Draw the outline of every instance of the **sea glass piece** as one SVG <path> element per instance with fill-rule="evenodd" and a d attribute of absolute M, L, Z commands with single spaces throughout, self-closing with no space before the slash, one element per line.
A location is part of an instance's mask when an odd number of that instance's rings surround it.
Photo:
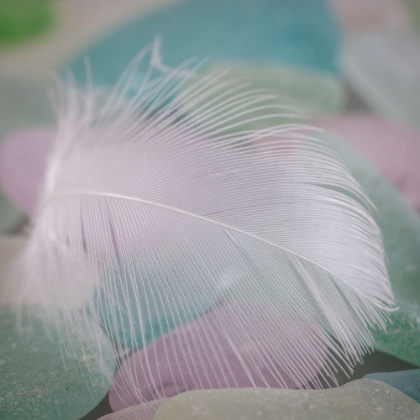
<path fill-rule="evenodd" d="M 16 228 L 23 223 L 24 218 L 22 214 L 18 210 L 14 204 L 0 191 L 0 232 L 8 232 L 12 231 Z"/>
<path fill-rule="evenodd" d="M 185 323 L 208 311 L 217 301 L 224 290 L 212 285 L 203 286 L 199 280 L 192 286 L 192 280 L 186 281 L 176 269 L 176 262 L 172 265 L 163 261 L 156 261 L 156 265 L 146 267 L 140 263 L 148 258 L 142 259 L 145 254 L 153 251 L 153 243 L 139 251 L 141 259 L 120 263 L 119 266 L 101 276 L 93 302 L 88 310 L 94 317 L 99 319 L 108 333 L 118 344 L 118 351 L 124 353 L 126 348 L 137 349 L 157 339 L 162 335 L 176 327 Z M 168 274 L 164 280 L 157 280 L 154 274 L 158 269 Z M 136 279 L 127 276 L 129 272 L 137 273 Z M 169 227 L 167 226 L 169 236 Z"/>
<path fill-rule="evenodd" d="M 220 419 L 239 420 L 253 420 L 257 419 L 272 420 L 324 420 L 328 419 L 341 420 L 403 420 L 420 418 L 420 405 L 400 391 L 382 382 L 366 379 L 361 379 L 337 388 L 322 390 L 253 389 L 243 389 L 196 391 L 186 393 L 167 400 L 159 409 L 153 420 L 216 420 Z"/>
<path fill-rule="evenodd" d="M 420 403 L 420 369 L 411 369 L 413 370 L 408 370 L 393 372 L 387 372 L 373 373 L 363 376 L 366 378 L 372 379 L 384 382 L 397 389 L 404 393 L 416 401 Z"/>
<path fill-rule="evenodd" d="M 350 114 L 317 121 L 315 125 L 334 133 L 347 141 L 363 156 L 372 163 L 375 168 L 379 170 L 386 179 L 397 188 L 402 195 L 418 210 L 420 210 L 420 166 L 418 162 L 420 155 L 420 131 L 416 131 L 392 122 L 367 114 Z"/>
<path fill-rule="evenodd" d="M 49 104 L 44 83 L 40 81 L 28 81 L 13 77 L 0 74 L 0 143 L 8 132 L 18 129 L 39 124 L 45 124 L 53 121 L 53 114 Z M 7 232 L 12 231 L 19 227 L 24 219 L 15 202 L 11 200 L 0 191 L 0 232 Z M 3 164 L 0 164 L 0 170 L 1 172 Z"/>
<path fill-rule="evenodd" d="M 2 99 L 0 102 L 0 137 L 13 130 L 49 123 L 54 121 L 54 114 L 49 102 L 47 91 L 48 82 L 42 79 L 30 80 L 0 73 L 0 96 Z"/>
<path fill-rule="evenodd" d="M 115 378 L 110 394 L 110 405 L 115 411 L 147 401 L 169 397 L 188 390 L 239 387 L 277 387 L 296 388 L 314 378 L 324 366 L 327 350 L 327 343 L 319 343 L 320 338 L 314 332 L 314 326 L 309 319 L 297 316 L 286 319 L 283 312 L 265 304 L 253 302 L 252 305 L 230 304 L 215 309 L 192 322 L 169 333 L 129 357 L 120 368 Z M 250 331 L 243 327 L 248 324 L 247 317 L 252 318 L 274 319 L 284 328 L 283 335 L 289 334 L 288 343 L 295 343 L 292 350 L 286 345 L 279 350 L 280 356 L 270 347 L 272 343 L 269 331 Z M 311 343 L 304 340 L 309 334 L 314 337 Z M 260 361 L 261 353 L 264 353 L 264 362 Z"/>
<path fill-rule="evenodd" d="M 14 203 L 29 216 L 33 214 L 37 205 L 42 186 L 49 153 L 51 149 L 55 133 L 54 129 L 45 127 L 39 128 L 35 127 L 30 129 L 21 130 L 13 132 L 6 136 L 0 147 L 0 186 L 4 194 Z"/>
<path fill-rule="evenodd" d="M 91 64 L 93 79 L 96 84 L 113 86 L 127 66 L 143 47 L 153 42 L 157 35 L 162 39 L 161 56 L 165 65 L 175 67 L 194 57 L 201 59 L 208 57 L 212 60 L 223 58 L 277 63 L 281 62 L 316 71 L 331 73 L 337 73 L 336 62 L 340 39 L 339 30 L 334 14 L 326 0 L 284 0 L 280 1 L 262 0 L 190 0 L 177 3 L 147 17 L 143 16 L 111 33 L 83 52 L 71 62 L 70 66 L 74 73 L 77 81 L 82 82 L 86 80 L 85 56 L 89 56 Z"/>
<path fill-rule="evenodd" d="M 413 27 L 418 31 L 420 31 L 420 1 L 418 0 L 403 0 L 406 5 L 408 12 L 409 16 L 410 16 Z"/>
<path fill-rule="evenodd" d="M 280 64 L 271 64 L 251 63 L 244 61 L 222 60 L 206 67 L 181 87 L 186 93 L 194 83 L 200 85 L 200 78 L 203 78 L 203 85 L 210 76 L 226 73 L 223 77 L 218 78 L 217 84 L 222 84 L 231 81 L 244 81 L 246 85 L 236 90 L 231 96 L 245 94 L 254 89 L 278 95 L 278 99 L 273 100 L 270 104 L 278 106 L 278 113 L 284 114 L 276 118 L 271 118 L 270 121 L 273 125 L 287 123 L 305 115 L 313 117 L 327 116 L 338 112 L 345 107 L 345 92 L 338 78 L 330 75 Z M 254 129 L 259 127 L 258 117 L 263 127 L 268 123 L 262 119 L 268 110 L 250 112 L 241 117 L 242 122 L 245 118 L 254 119 L 249 125 L 241 124 L 241 129 Z M 213 95 L 206 97 L 205 102 L 211 102 L 213 107 L 221 106 L 228 98 L 226 96 L 220 97 L 222 92 L 218 91 Z M 190 112 L 197 112 L 204 102 L 198 102 L 196 107 L 191 107 Z M 236 120 L 228 122 L 233 125 Z"/>
<path fill-rule="evenodd" d="M 388 270 L 398 309 L 390 315 L 391 323 L 387 323 L 387 332 L 374 329 L 375 349 L 388 353 L 418 366 L 420 365 L 420 258 L 420 216 L 378 172 L 359 154 L 348 144 L 334 137 L 328 137 L 328 142 L 341 156 L 356 179 L 364 188 L 377 209 L 373 215 L 383 233 L 385 249 L 388 257 Z"/>
<path fill-rule="evenodd" d="M 100 402 L 109 389 L 109 381 L 114 369 L 114 361 L 112 348 L 105 334 L 98 332 L 96 339 L 101 351 L 101 364 L 91 349 L 88 333 L 88 324 L 81 322 L 77 330 L 68 330 L 57 317 L 51 322 L 40 316 L 40 309 L 35 306 L 25 306 L 19 319 L 10 306 L 0 306 L 0 419 L 17 419 L 21 420 L 46 419 L 77 420 L 86 414 Z"/>
<path fill-rule="evenodd" d="M 53 15 L 50 2 L 45 0 L 2 0 L 0 3 L 0 43 L 7 43 L 35 36 L 44 31 L 49 27 L 53 19 Z"/>
<path fill-rule="evenodd" d="M 0 304 L 16 303 L 18 294 L 18 287 L 13 287 L 12 274 L 13 265 L 15 262 L 19 254 L 23 249 L 27 239 L 21 235 L 14 235 L 12 236 L 0 236 Z"/>
<path fill-rule="evenodd" d="M 401 31 L 409 28 L 409 17 L 406 9 L 400 0 L 354 0 L 350 1 L 346 0 L 331 0 L 331 3 L 346 34 L 350 36 L 368 32 L 389 31 Z"/>
<path fill-rule="evenodd" d="M 161 400 L 156 400 L 146 403 L 123 409 L 111 414 L 106 415 L 97 420 L 152 420 L 154 415 L 159 407 L 166 401 L 163 399 Z"/>
<path fill-rule="evenodd" d="M 30 305 L 54 305 L 59 306 L 63 309 L 77 310 L 82 308 L 86 305 L 86 301 L 91 298 L 98 283 L 98 274 L 93 265 L 84 266 L 91 275 L 80 278 L 76 275 L 73 282 L 69 285 L 58 282 L 54 284 L 54 288 L 50 287 L 47 291 L 27 284 L 23 290 L 19 269 L 19 265 L 18 259 L 27 242 L 27 237 L 22 234 L 10 236 L 0 236 L 0 304 L 14 304 L 21 302 Z"/>
<path fill-rule="evenodd" d="M 377 112 L 395 120 L 419 128 L 420 124 L 420 71 L 420 36 L 408 33 L 390 34 L 372 34 L 357 38 L 349 42 L 343 54 L 342 64 L 344 72 L 350 84 L 365 101 Z"/>

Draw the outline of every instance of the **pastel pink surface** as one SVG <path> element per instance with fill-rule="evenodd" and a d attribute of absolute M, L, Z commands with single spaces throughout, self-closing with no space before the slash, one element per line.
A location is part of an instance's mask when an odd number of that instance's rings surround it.
<path fill-rule="evenodd" d="M 152 343 L 132 354 L 121 366 L 115 378 L 109 396 L 110 407 L 115 411 L 143 403 L 173 396 L 186 391 L 199 389 L 266 387 L 279 388 L 297 388 L 313 378 L 323 369 L 327 356 L 327 343 L 322 340 L 319 326 L 305 316 L 291 315 L 264 304 L 255 302 L 243 307 L 237 303 L 230 303 L 216 309 L 179 328 L 164 335 Z M 272 340 L 273 333 L 269 334 L 268 330 L 247 329 L 247 317 L 254 319 L 259 318 L 262 324 L 269 325 L 274 319 L 280 327 L 280 333 L 276 329 L 276 337 Z M 272 356 L 270 349 L 274 345 L 280 354 L 280 358 Z M 305 357 L 298 349 L 300 344 L 307 347 Z M 237 319 L 233 314 L 239 311 L 240 315 Z M 290 375 L 293 370 L 294 380 Z M 284 339 L 287 335 L 291 340 Z M 309 335 L 312 339 L 306 340 Z"/>
<path fill-rule="evenodd" d="M 0 187 L 4 193 L 11 200 L 29 216 L 34 212 L 43 180 L 49 151 L 54 140 L 55 132 L 53 128 L 45 127 L 22 130 L 10 133 L 4 140 L 0 147 Z"/>
<path fill-rule="evenodd" d="M 420 133 L 368 114 L 350 114 L 345 116 L 337 117 L 317 122 L 316 125 L 337 134 L 348 142 L 371 162 L 405 197 L 416 209 L 420 210 Z"/>

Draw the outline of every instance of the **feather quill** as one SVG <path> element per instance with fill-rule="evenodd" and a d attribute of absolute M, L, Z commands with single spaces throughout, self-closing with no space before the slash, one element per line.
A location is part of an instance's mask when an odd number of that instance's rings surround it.
<path fill-rule="evenodd" d="M 172 329 L 164 343 L 167 358 L 176 347 L 177 359 L 168 361 L 165 375 L 188 376 L 196 388 L 235 386 L 235 376 L 223 349 L 238 355 L 248 346 L 246 356 L 237 358 L 251 385 L 321 387 L 318 365 L 322 365 L 321 377 L 333 384 L 336 369 L 350 370 L 374 344 L 369 328 L 385 328 L 388 312 L 393 310 L 393 297 L 387 274 L 381 232 L 371 216 L 372 204 L 341 161 L 305 124 L 274 125 L 269 123 L 282 116 L 296 113 L 293 108 L 279 105 L 279 96 L 272 92 L 250 89 L 244 93 L 245 81 L 227 81 L 222 72 L 195 79 L 180 94 L 181 86 L 193 77 L 198 66 L 191 61 L 172 71 L 159 65 L 156 47 L 146 47 L 128 68 L 112 92 L 77 87 L 71 80 L 63 85 L 58 96 L 58 130 L 31 236 L 18 264 L 23 269 L 22 303 L 35 288 L 50 296 L 71 329 L 82 319 L 94 318 L 99 328 L 105 328 L 114 341 L 117 361 L 131 349 L 153 349 L 141 360 L 145 381 L 159 381 L 159 364 L 151 369 L 155 341 Z M 126 384 L 143 401 L 142 388 L 132 371 L 121 371 Z M 185 370 L 179 369 L 179 359 L 195 347 L 202 356 L 186 362 Z M 266 130 L 244 130 L 256 118 L 267 125 Z M 150 64 L 140 79 L 138 69 L 151 52 Z M 218 365 L 224 377 L 213 378 L 209 371 Z M 168 397 L 157 386 L 152 398 Z M 91 345 L 97 346 L 97 332 L 91 330 Z M 212 325 L 202 315 L 211 311 Z M 195 336 L 185 339 L 186 331 L 196 331 Z M 101 359 L 100 347 L 95 352 Z"/>

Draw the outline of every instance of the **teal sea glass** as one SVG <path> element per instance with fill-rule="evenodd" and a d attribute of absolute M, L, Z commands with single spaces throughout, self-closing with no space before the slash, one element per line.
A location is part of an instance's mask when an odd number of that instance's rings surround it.
<path fill-rule="evenodd" d="M 363 376 L 366 378 L 372 379 L 384 382 L 398 389 L 419 403 L 420 403 L 420 369 L 412 369 L 408 370 L 393 372 L 385 372 L 373 373 Z"/>
<path fill-rule="evenodd" d="M 362 185 L 377 208 L 373 215 L 382 231 L 388 260 L 387 266 L 398 309 L 389 316 L 391 321 L 387 326 L 387 331 L 374 330 L 375 349 L 391 354 L 415 365 L 420 366 L 420 236 L 420 216 L 390 184 L 360 155 L 356 152 L 345 142 L 333 137 L 328 137 L 328 142 L 341 156 L 358 182 Z"/>
<path fill-rule="evenodd" d="M 190 282 L 183 281 L 182 274 L 176 270 L 176 264 L 172 267 L 161 261 L 159 267 L 146 269 L 140 265 L 127 267 L 123 263 L 103 275 L 94 297 L 92 306 L 87 309 L 94 317 L 98 318 L 112 339 L 126 348 L 137 349 L 155 340 L 172 329 L 185 323 L 208 311 L 221 295 L 222 291 L 216 289 L 203 293 L 201 287 L 192 287 Z M 154 276 L 154 270 L 168 272 L 167 278 L 163 280 Z M 174 296 L 183 296 L 184 298 L 174 298 Z M 133 269 L 136 274 L 133 279 Z"/>
<path fill-rule="evenodd" d="M 337 73 L 336 61 L 340 40 L 340 33 L 337 21 L 327 1 L 321 0 L 190 0 L 177 3 L 149 16 L 143 16 L 109 34 L 77 56 L 69 64 L 78 82 L 85 82 L 85 57 L 89 56 L 94 82 L 98 84 L 113 85 L 133 58 L 142 48 L 151 43 L 159 36 L 162 41 L 160 52 L 165 65 L 175 67 L 194 57 L 200 60 L 207 57 L 211 60 L 226 58 L 266 62 L 282 62 L 299 67 L 332 74 Z"/>
<path fill-rule="evenodd" d="M 92 352 L 88 337 L 89 325 L 81 322 L 78 329 L 68 328 L 56 316 L 52 322 L 41 317 L 40 309 L 35 306 L 27 306 L 19 317 L 10 306 L 0 306 L 0 420 L 48 420 L 52 419 L 69 420 L 78 420 L 94 408 L 104 397 L 108 391 L 114 368 L 113 350 L 109 341 L 103 333 L 96 336 L 96 344 L 100 346 L 102 365 L 98 360 L 97 355 Z"/>

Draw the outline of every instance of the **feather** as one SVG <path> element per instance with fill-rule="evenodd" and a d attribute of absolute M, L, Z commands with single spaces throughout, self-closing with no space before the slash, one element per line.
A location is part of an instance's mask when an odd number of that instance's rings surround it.
<path fill-rule="evenodd" d="M 62 85 L 57 96 L 58 128 L 30 238 L 19 263 L 23 283 L 21 301 L 35 289 L 52 296 L 58 310 L 71 329 L 82 319 L 94 319 L 99 328 L 105 328 L 114 342 L 117 361 L 132 349 L 151 348 L 163 334 L 166 357 L 176 346 L 176 354 L 189 354 L 194 346 L 201 356 L 187 363 L 188 376 L 196 388 L 204 387 L 199 378 L 208 376 L 212 364 L 223 366 L 224 378 L 208 379 L 206 387 L 235 386 L 235 375 L 224 352 L 243 354 L 246 345 L 246 356 L 237 358 L 251 385 L 321 386 L 317 368 L 322 364 L 321 377 L 331 384 L 338 368 L 348 372 L 374 344 L 370 328 L 383 328 L 394 303 L 386 268 L 381 233 L 371 216 L 372 204 L 336 154 L 328 149 L 314 129 L 304 124 L 269 124 L 283 115 L 297 114 L 293 107 L 279 105 L 279 97 L 271 91 L 245 90 L 246 81 L 227 81 L 223 72 L 198 78 L 194 75 L 200 63 L 191 61 L 174 70 L 162 67 L 155 47 L 146 47 L 127 69 L 112 92 L 93 89 L 91 82 L 82 90 L 71 79 Z M 151 356 L 144 356 L 141 367 L 149 381 L 159 381 L 159 364 L 150 371 Z M 123 371 L 125 383 L 142 397 L 140 384 L 131 371 Z M 187 376 L 175 366 L 178 360 L 169 360 L 164 374 Z M 265 121 L 266 129 L 254 131 L 241 129 L 254 120 Z M 139 78 L 139 68 L 151 52 L 151 63 Z M 97 346 L 99 333 L 91 330 L 91 346 Z M 153 398 L 168 397 L 156 387 Z M 193 77 L 194 82 L 180 93 L 181 86 Z M 201 331 L 185 340 L 186 331 Z M 210 311 L 213 323 L 206 322 L 205 314 Z M 95 355 L 102 357 L 98 346 Z"/>

